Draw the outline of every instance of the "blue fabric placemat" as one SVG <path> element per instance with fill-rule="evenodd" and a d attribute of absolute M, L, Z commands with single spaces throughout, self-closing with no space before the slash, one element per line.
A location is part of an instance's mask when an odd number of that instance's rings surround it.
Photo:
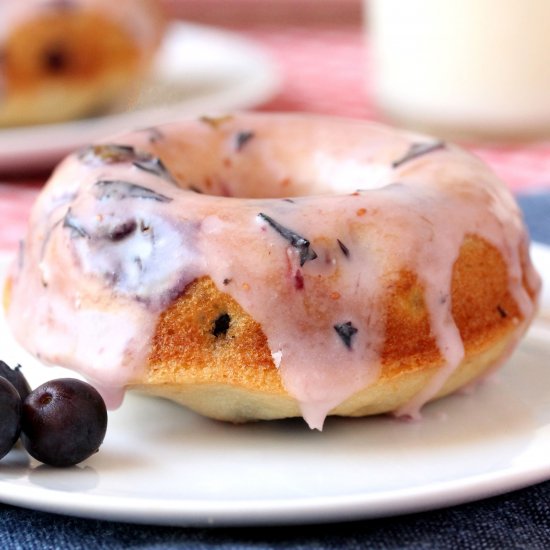
<path fill-rule="evenodd" d="M 531 239 L 545 244 L 550 245 L 550 191 L 539 190 L 541 191 L 534 191 L 528 194 L 519 195 L 517 198 L 520 206 L 524 213 L 526 223 L 530 232 Z"/>
<path fill-rule="evenodd" d="M 398 517 L 326 525 L 243 528 L 220 528 L 202 529 L 137 525 L 75 518 L 28 510 L 0 504 L 0 549 L 48 550 L 52 549 L 176 549 L 183 548 L 193 550 L 225 549 L 298 549 L 313 548 L 323 550 L 375 548 L 380 549 L 480 549 L 514 549 L 545 550 L 550 548 L 550 481 L 532 487 L 477 502 L 449 508 Z M 550 192 L 535 192 L 517 197 L 533 239 L 550 245 Z"/>

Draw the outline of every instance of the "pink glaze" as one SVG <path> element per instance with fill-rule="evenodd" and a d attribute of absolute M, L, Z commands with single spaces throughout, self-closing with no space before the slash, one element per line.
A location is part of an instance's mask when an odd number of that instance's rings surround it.
<path fill-rule="evenodd" d="M 127 160 L 108 164 L 92 154 L 70 156 L 59 166 L 34 207 L 21 258 L 13 270 L 14 286 L 8 319 L 18 340 L 42 360 L 76 369 L 110 395 L 114 406 L 120 398 L 120 389 L 143 374 L 159 313 L 197 276 L 209 275 L 221 291 L 228 293 L 261 324 L 286 388 L 300 403 L 303 416 L 312 428 L 321 428 L 329 410 L 377 379 L 385 330 L 383 293 L 403 268 L 416 272 L 424 288 L 432 331 L 445 362 L 430 384 L 397 414 L 416 416 L 422 405 L 435 395 L 464 357 L 463 345 L 451 313 L 451 272 L 466 235 L 477 234 L 499 249 L 509 267 L 509 285 L 526 322 L 517 324 L 520 334 L 534 313 L 534 304 L 521 283 L 524 276 L 535 290 L 540 283 L 528 259 L 526 233 L 519 210 L 503 184 L 480 161 L 454 146 L 444 145 L 393 166 L 415 144 L 433 145 L 435 140 L 365 123 L 305 116 L 241 115 L 234 117 L 183 122 L 117 136 L 107 141 L 161 157 L 170 174 L 154 174 Z M 130 182 L 135 188 L 119 183 L 97 184 L 99 180 Z M 280 231 L 291 230 L 295 240 Z"/>

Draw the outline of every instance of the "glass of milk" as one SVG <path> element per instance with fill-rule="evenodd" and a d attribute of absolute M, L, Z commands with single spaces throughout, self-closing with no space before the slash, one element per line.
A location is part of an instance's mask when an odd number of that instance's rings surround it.
<path fill-rule="evenodd" d="M 367 19 L 367 38 L 371 54 L 371 72 L 374 100 L 382 112 L 405 125 L 455 138 L 519 140 L 550 135 L 550 0 L 364 0 Z"/>

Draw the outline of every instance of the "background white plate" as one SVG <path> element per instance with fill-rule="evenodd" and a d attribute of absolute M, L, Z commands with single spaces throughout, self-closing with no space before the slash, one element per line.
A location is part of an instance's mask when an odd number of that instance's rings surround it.
<path fill-rule="evenodd" d="M 446 506 L 502 493 L 550 478 L 550 367 L 550 327 L 539 320 L 513 357 L 494 379 L 485 383 L 472 393 L 452 396 L 425 407 L 422 422 L 405 422 L 386 417 L 359 419 L 328 419 L 323 433 L 310 431 L 300 419 L 238 426 L 207 420 L 168 402 L 129 394 L 120 410 L 110 413 L 107 436 L 101 451 L 79 466 L 68 469 L 54 469 L 30 460 L 21 449 L 15 449 L 0 462 L 0 501 L 40 510 L 94 518 L 160 524 L 197 525 L 239 525 L 318 522 L 385 516 Z M 14 344 L 2 320 L 0 332 L 3 359 L 21 362 L 33 386 L 46 379 L 66 375 L 66 370 L 43 368 Z M 545 279 L 550 281 L 550 271 L 543 272 Z"/>
<path fill-rule="evenodd" d="M 219 113 L 252 107 L 265 101 L 277 91 L 280 81 L 278 70 L 271 58 L 257 45 L 233 33 L 201 25 L 174 22 L 170 27 L 158 57 L 151 80 L 145 84 L 137 104 L 130 110 L 105 116 L 56 124 L 0 129 L 0 171 L 12 171 L 24 166 L 26 170 L 51 166 L 69 152 L 96 139 L 121 131 L 170 121 L 177 117 Z"/>

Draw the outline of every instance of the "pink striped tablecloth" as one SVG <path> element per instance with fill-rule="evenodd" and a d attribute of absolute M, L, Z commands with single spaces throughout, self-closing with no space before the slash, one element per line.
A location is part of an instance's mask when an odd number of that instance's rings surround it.
<path fill-rule="evenodd" d="M 367 58 L 362 32 L 358 26 L 344 25 L 339 27 L 315 26 L 309 27 L 287 26 L 268 26 L 262 25 L 238 31 L 266 49 L 279 64 L 283 77 L 282 89 L 271 101 L 257 108 L 270 111 L 300 111 L 376 120 L 377 115 L 369 97 L 369 87 L 365 77 Z M 473 151 L 482 157 L 516 191 L 550 187 L 550 141 L 517 146 L 495 146 L 471 147 Z M 0 217 L 2 221 L 2 229 L 0 233 L 0 251 L 13 250 L 22 235 L 30 207 L 43 181 L 32 184 L 18 183 L 0 183 Z"/>

